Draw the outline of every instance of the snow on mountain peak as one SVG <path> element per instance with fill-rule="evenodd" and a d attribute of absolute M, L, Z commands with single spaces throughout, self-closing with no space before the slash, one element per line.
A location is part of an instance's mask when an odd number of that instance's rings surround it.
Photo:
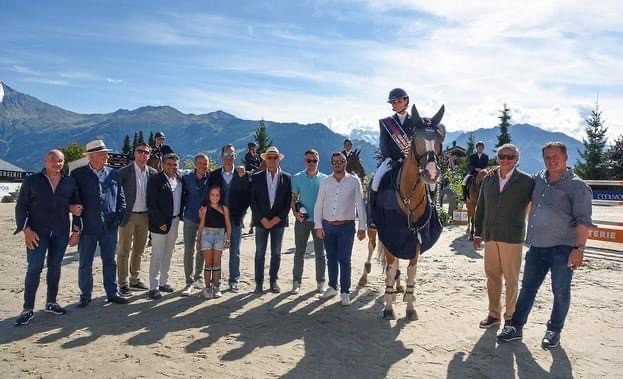
<path fill-rule="evenodd" d="M 1 80 L 0 83 L 0 102 L 1 104 L 4 96 L 4 84 Z"/>

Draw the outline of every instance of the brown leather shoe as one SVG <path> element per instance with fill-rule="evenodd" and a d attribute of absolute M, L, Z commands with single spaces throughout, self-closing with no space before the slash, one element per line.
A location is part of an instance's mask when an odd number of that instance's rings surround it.
<path fill-rule="evenodd" d="M 482 329 L 486 329 L 497 325 L 500 325 L 501 322 L 500 319 L 495 318 L 491 316 L 487 316 L 487 318 L 483 320 L 479 323 L 479 327 Z"/>

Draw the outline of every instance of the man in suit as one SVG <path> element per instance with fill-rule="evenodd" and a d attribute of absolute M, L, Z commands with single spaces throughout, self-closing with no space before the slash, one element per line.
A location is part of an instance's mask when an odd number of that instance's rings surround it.
<path fill-rule="evenodd" d="M 505 283 L 506 293 L 504 318 L 506 326 L 512 318 L 515 308 L 517 297 L 522 254 L 522 243 L 525 232 L 525 225 L 527 209 L 530 202 L 534 186 L 534 178 L 515 167 L 519 160 L 519 150 L 514 144 L 504 144 L 497 149 L 497 162 L 499 167 L 494 173 L 483 180 L 474 221 L 475 229 L 474 246 L 477 250 L 481 248 L 481 241 L 484 240 L 484 263 L 487 280 L 487 290 L 489 302 L 489 311 L 487 317 L 480 322 L 480 328 L 484 329 L 501 324 L 502 316 L 500 302 L 503 278 Z"/>
<path fill-rule="evenodd" d="M 270 279 L 270 288 L 273 293 L 279 293 L 280 289 L 277 282 L 281 256 L 281 248 L 284 230 L 288 225 L 288 214 L 290 207 L 292 189 L 290 175 L 280 169 L 279 164 L 284 157 L 275 146 L 271 146 L 260 156 L 266 163 L 266 169 L 252 176 L 251 185 L 251 203 L 253 224 L 256 228 L 255 239 L 256 246 L 255 261 L 255 268 L 256 294 L 263 294 L 264 267 L 266 250 L 269 236 L 271 240 L 271 255 L 269 275 Z"/>
<path fill-rule="evenodd" d="M 245 166 L 245 170 L 252 174 L 258 171 L 261 163 L 260 157 L 257 153 L 257 145 L 253 142 L 248 142 L 248 150 L 245 156 L 244 160 Z"/>
<path fill-rule="evenodd" d="M 376 193 L 382 178 L 386 172 L 390 171 L 394 164 L 401 161 L 405 158 L 405 150 L 395 141 L 402 135 L 390 134 L 389 130 L 395 130 L 404 132 L 404 136 L 408 139 L 414 134 L 415 126 L 412 117 L 408 114 L 409 97 L 405 90 L 396 87 L 389 92 L 387 103 L 391 104 L 392 109 L 395 113 L 390 117 L 379 120 L 380 136 L 379 146 L 382 159 L 382 162 L 377 169 L 371 184 L 368 196 L 368 215 L 367 219 L 370 226 L 375 225 L 370 210 L 374 208 L 374 203 L 376 200 Z"/>
<path fill-rule="evenodd" d="M 108 302 L 124 304 L 128 301 L 119 295 L 116 278 L 115 248 L 117 243 L 118 228 L 125 213 L 126 205 L 123 189 L 118 171 L 106 166 L 109 150 L 102 140 L 93 140 L 86 145 L 87 155 L 89 163 L 72 171 L 71 175 L 77 184 L 83 209 L 81 217 L 82 227 L 79 245 L 79 285 L 81 292 L 78 307 L 84 308 L 91 302 L 92 296 L 93 280 L 92 267 L 96 248 L 99 244 L 102 263 L 103 280 Z"/>
<path fill-rule="evenodd" d="M 177 238 L 179 222 L 182 216 L 183 207 L 182 206 L 183 182 L 178 173 L 178 157 L 174 154 L 168 154 L 163 157 L 163 171 L 149 179 L 147 187 L 147 203 L 149 223 L 149 230 L 152 234 L 152 255 L 149 270 L 149 292 L 148 297 L 153 300 L 161 298 L 161 292 L 172 293 L 174 290 L 168 282 L 170 269 L 170 265 Z"/>
<path fill-rule="evenodd" d="M 232 292 L 239 292 L 240 266 L 240 246 L 242 230 L 242 223 L 250 202 L 249 192 L 250 188 L 250 174 L 246 172 L 242 167 L 235 169 L 234 164 L 236 153 L 233 145 L 229 144 L 222 147 L 221 156 L 223 162 L 223 166 L 211 172 L 209 176 L 209 180 L 210 186 L 216 185 L 221 188 L 221 194 L 224 204 L 229 207 L 232 231 L 230 244 L 229 275 L 229 287 Z"/>
<path fill-rule="evenodd" d="M 343 155 L 348 159 L 351 154 L 353 153 L 352 148 L 352 142 L 350 139 L 346 139 L 343 141 L 343 145 L 344 149 L 342 152 Z"/>
<path fill-rule="evenodd" d="M 119 292 L 124 296 L 131 294 L 131 288 L 142 290 L 149 289 L 139 278 L 141 262 L 148 236 L 147 191 L 147 182 L 150 177 L 158 173 L 155 169 L 146 165 L 150 155 L 150 148 L 145 142 L 137 145 L 134 154 L 134 162 L 120 169 L 119 174 L 126 199 L 127 206 L 119 227 L 119 239 L 117 247 L 117 265 Z M 128 284 L 128 264 L 130 277 Z"/>
<path fill-rule="evenodd" d="M 463 181 L 463 200 L 466 201 L 469 190 L 468 190 L 472 179 L 482 170 L 487 168 L 488 166 L 489 159 L 488 155 L 484 153 L 485 145 L 483 141 L 478 141 L 476 144 L 476 152 L 472 153 L 469 157 L 468 164 L 468 173 Z"/>

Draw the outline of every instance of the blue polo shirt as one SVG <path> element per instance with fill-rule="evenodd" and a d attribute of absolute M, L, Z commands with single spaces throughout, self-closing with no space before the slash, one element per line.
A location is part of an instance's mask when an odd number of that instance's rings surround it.
<path fill-rule="evenodd" d="M 182 177 L 184 192 L 183 198 L 184 200 L 184 208 L 183 217 L 197 224 L 200 222 L 199 214 L 199 210 L 206 198 L 208 187 L 208 175 L 201 179 L 198 179 L 194 171 L 187 174 Z"/>
<path fill-rule="evenodd" d="M 327 175 L 318 171 L 315 176 L 308 176 L 305 170 L 301 171 L 292 176 L 292 192 L 297 195 L 298 199 L 306 209 L 309 215 L 307 221 L 313 222 L 314 218 L 314 214 L 313 213 L 316 200 L 318 195 L 320 183 Z"/>

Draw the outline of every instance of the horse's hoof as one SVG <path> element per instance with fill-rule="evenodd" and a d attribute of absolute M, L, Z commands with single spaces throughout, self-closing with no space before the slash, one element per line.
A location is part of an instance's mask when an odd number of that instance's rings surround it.
<path fill-rule="evenodd" d="M 366 263 L 364 264 L 365 272 L 369 274 L 371 273 L 371 263 Z"/>
<path fill-rule="evenodd" d="M 393 309 L 390 310 L 383 310 L 383 312 L 382 316 L 384 320 L 394 320 L 397 318 Z"/>
<path fill-rule="evenodd" d="M 367 279 L 363 277 L 359 280 L 357 287 L 365 287 L 367 284 Z"/>
<path fill-rule="evenodd" d="M 417 313 L 415 309 L 408 309 L 406 312 L 406 319 L 410 321 L 416 321 L 418 318 Z"/>

